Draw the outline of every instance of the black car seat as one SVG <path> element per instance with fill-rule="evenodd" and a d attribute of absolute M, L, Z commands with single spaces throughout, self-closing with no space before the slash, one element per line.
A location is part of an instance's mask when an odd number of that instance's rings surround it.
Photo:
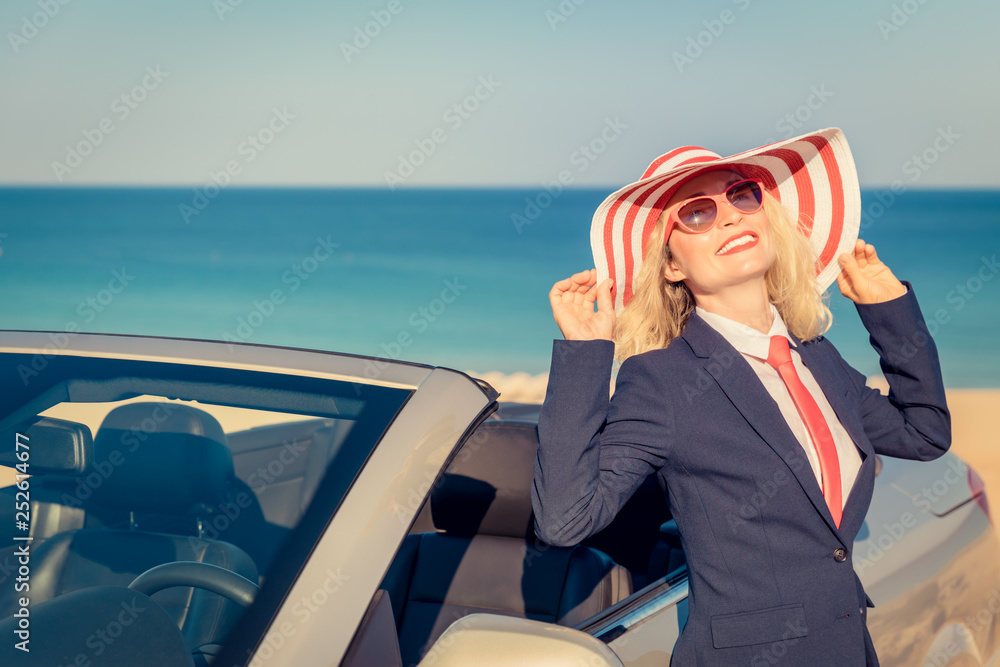
<path fill-rule="evenodd" d="M 390 595 L 404 666 L 416 663 L 448 625 L 467 614 L 478 612 L 505 614 L 573 626 L 632 593 L 629 572 L 600 551 L 584 546 L 558 549 L 535 541 L 530 493 L 538 430 L 534 423 L 488 422 L 481 424 L 431 491 L 431 516 L 438 531 L 408 535 L 382 584 Z"/>
<path fill-rule="evenodd" d="M 98 586 L 128 586 L 136 576 L 157 565 L 177 561 L 198 561 L 223 567 L 257 583 L 257 566 L 245 552 L 230 543 L 201 537 L 199 527 L 211 524 L 232 501 L 236 480 L 224 432 L 214 417 L 200 410 L 174 403 L 134 403 L 120 406 L 108 414 L 94 438 L 93 495 L 87 502 L 92 511 L 128 512 L 139 521 L 123 528 L 87 528 L 63 532 L 49 538 L 32 554 L 31 600 L 34 605 L 76 590 Z M 160 591 L 151 596 L 176 622 L 190 648 L 221 641 L 243 610 L 238 604 L 203 589 L 180 587 Z M 10 616 L 16 608 L 13 595 L 0 595 L 0 617 Z"/>
<path fill-rule="evenodd" d="M 675 521 L 672 519 L 663 523 L 660 528 L 660 540 L 654 548 L 651 554 L 648 571 L 650 581 L 678 572 L 686 567 L 686 560 L 680 536 L 679 530 Z"/>

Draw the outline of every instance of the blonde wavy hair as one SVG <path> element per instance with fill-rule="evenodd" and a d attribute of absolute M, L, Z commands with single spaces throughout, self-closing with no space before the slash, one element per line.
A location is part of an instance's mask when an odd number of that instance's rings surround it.
<path fill-rule="evenodd" d="M 662 214 L 643 249 L 643 259 L 637 276 L 634 295 L 617 319 L 614 332 L 615 356 L 619 361 L 650 350 L 664 348 L 682 333 L 695 306 L 694 296 L 684 282 L 668 282 L 663 273 L 672 254 L 663 239 L 666 225 Z M 832 323 L 832 315 L 815 282 L 817 261 L 809 240 L 799 231 L 797 222 L 789 211 L 766 191 L 763 195 L 763 209 L 770 222 L 776 249 L 776 261 L 764 275 L 769 301 L 776 307 L 790 333 L 804 341 L 818 337 L 827 331 Z"/>

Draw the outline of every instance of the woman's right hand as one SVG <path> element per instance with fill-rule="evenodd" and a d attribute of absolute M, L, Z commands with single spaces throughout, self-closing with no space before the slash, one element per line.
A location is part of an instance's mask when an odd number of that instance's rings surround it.
<path fill-rule="evenodd" d="M 613 280 L 609 278 L 596 285 L 596 268 L 575 274 L 567 279 L 556 282 L 549 293 L 554 319 L 566 340 L 586 340 L 603 339 L 612 340 L 616 318 L 611 293 Z M 594 308 L 595 302 L 597 306 L 596 313 Z"/>

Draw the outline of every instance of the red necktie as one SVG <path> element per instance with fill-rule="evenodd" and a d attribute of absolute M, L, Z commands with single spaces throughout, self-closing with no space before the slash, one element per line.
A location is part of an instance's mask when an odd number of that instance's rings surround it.
<path fill-rule="evenodd" d="M 787 339 L 783 336 L 771 336 L 767 363 L 775 368 L 784 382 L 814 444 L 819 460 L 822 479 L 822 491 L 830 510 L 836 526 L 839 528 L 842 516 L 842 497 L 840 469 L 836 448 L 831 432 L 823 415 L 813 397 L 802 383 L 794 368 Z"/>

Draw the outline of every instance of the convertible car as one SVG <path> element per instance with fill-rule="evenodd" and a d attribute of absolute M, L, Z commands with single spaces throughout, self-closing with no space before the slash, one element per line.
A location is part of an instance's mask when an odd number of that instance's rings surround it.
<path fill-rule="evenodd" d="M 610 527 L 575 548 L 557 548 L 538 542 L 533 536 L 530 494 L 539 405 L 504 403 L 490 385 L 446 368 L 341 354 L 244 344 L 131 336 L 0 331 L 0 515 L 6 538 L 0 548 L 0 660 L 7 665 L 114 665 L 664 665 L 686 620 L 688 586 L 683 547 L 660 488 L 648 479 Z M 960 459 L 950 454 L 927 464 L 882 458 L 870 514 L 854 548 L 853 562 L 875 604 L 868 622 L 883 665 L 989 665 L 997 654 L 997 611 L 1000 607 L 1000 555 L 982 482 Z M 771 665 L 781 663 L 782 641 L 761 646 Z"/>

